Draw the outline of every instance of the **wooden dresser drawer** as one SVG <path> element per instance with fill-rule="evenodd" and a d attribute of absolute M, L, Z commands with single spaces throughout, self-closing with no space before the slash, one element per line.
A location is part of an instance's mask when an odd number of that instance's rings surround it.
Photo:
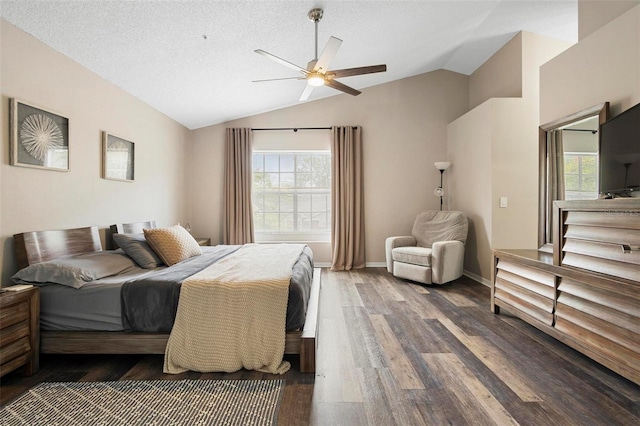
<path fill-rule="evenodd" d="M 586 276 L 582 280 L 563 277 L 559 279 L 555 328 L 604 358 L 640 374 L 640 341 L 637 337 L 640 333 L 640 284 L 634 284 L 612 279 L 596 279 Z"/>
<path fill-rule="evenodd" d="M 640 211 L 567 211 L 564 225 L 561 265 L 574 267 L 636 281 L 640 280 L 640 250 L 623 252 L 623 244 L 635 248 L 640 245 Z"/>
<path fill-rule="evenodd" d="M 552 325 L 554 319 L 555 275 L 548 272 L 502 259 L 498 259 L 494 287 L 494 296 L 497 300 L 521 311 L 547 325 Z"/>

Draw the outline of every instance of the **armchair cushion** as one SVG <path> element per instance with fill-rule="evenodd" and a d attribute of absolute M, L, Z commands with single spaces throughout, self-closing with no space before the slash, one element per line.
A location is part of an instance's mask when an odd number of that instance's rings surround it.
<path fill-rule="evenodd" d="M 395 261 L 413 264 L 427 267 L 431 266 L 432 249 L 423 247 L 414 246 L 412 247 L 398 247 L 392 250 L 392 259 Z"/>

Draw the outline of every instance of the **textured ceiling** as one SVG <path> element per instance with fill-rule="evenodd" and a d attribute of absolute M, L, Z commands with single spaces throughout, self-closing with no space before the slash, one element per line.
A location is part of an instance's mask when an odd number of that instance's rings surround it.
<path fill-rule="evenodd" d="M 324 16 L 319 25 L 319 48 L 321 52 L 330 35 L 343 39 L 343 44 L 331 64 L 332 69 L 387 63 L 388 72 L 344 78 L 340 82 L 359 89 L 439 69 L 470 74 L 521 30 L 572 42 L 577 41 L 577 1 L 224 1 L 2 1 L 0 11 L 3 18 L 187 127 L 193 129 L 296 104 L 305 84 L 304 80 L 252 83 L 252 80 L 297 76 L 296 72 L 255 53 L 260 48 L 303 67 L 314 57 L 314 24 L 307 19 L 307 12 L 314 7 L 324 8 Z M 348 96 L 327 87 L 315 88 L 309 101 L 335 95 Z"/>

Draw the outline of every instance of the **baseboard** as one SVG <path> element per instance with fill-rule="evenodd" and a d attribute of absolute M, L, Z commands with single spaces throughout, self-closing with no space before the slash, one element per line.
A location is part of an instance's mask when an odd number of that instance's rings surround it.
<path fill-rule="evenodd" d="M 383 267 L 386 268 L 386 262 L 366 262 L 365 267 L 379 268 Z M 331 267 L 331 263 L 327 262 L 316 262 L 315 261 L 314 266 L 320 268 L 329 268 Z"/>
<path fill-rule="evenodd" d="M 463 275 L 479 283 L 488 287 L 491 287 L 491 282 L 478 275 L 473 273 L 466 270 L 463 270 Z"/>

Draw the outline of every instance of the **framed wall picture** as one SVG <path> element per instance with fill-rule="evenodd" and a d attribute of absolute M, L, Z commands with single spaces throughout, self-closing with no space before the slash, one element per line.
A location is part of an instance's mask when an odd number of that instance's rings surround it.
<path fill-rule="evenodd" d="M 130 182 L 134 180 L 135 144 L 132 142 L 113 135 L 107 132 L 103 132 L 103 178 L 113 180 L 126 181 Z"/>
<path fill-rule="evenodd" d="M 11 145 L 10 156 L 12 165 L 60 171 L 69 171 L 69 119 L 53 112 L 45 110 L 12 97 L 10 101 L 10 133 Z"/>

